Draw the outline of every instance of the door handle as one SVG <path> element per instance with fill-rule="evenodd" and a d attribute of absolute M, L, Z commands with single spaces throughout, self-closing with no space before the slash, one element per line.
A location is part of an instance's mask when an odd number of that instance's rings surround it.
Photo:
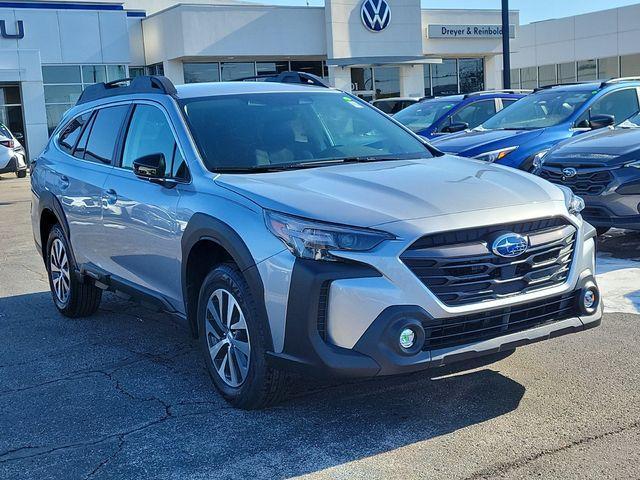
<path fill-rule="evenodd" d="M 105 192 L 105 195 L 107 203 L 112 205 L 116 203 L 118 199 L 117 193 L 114 189 L 110 189 Z"/>
<path fill-rule="evenodd" d="M 62 174 L 59 178 L 59 185 L 62 190 L 66 190 L 69 186 L 69 180 L 67 176 L 63 175 Z"/>

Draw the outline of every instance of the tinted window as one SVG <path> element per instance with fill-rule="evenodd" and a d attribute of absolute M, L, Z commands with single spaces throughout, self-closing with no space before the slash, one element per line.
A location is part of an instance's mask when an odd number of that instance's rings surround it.
<path fill-rule="evenodd" d="M 639 108 L 637 90 L 633 88 L 631 89 L 626 89 L 613 92 L 604 96 L 595 102 L 591 108 L 591 115 L 599 115 L 599 114 L 614 115 L 616 123 L 620 123 L 637 112 Z"/>
<path fill-rule="evenodd" d="M 129 126 L 122 159 L 122 168 L 132 169 L 134 160 L 147 155 L 160 153 L 164 155 L 167 175 L 178 172 L 184 161 L 177 146 L 173 132 L 164 114 L 159 108 L 149 105 L 138 105 L 135 109 Z"/>
<path fill-rule="evenodd" d="M 301 93 L 279 93 L 245 94 L 184 100 L 183 105 L 192 131 L 208 168 L 214 170 L 222 168 L 247 169 L 286 164 L 293 166 L 302 162 L 327 161 L 354 157 L 379 158 L 419 158 L 431 156 L 424 144 L 386 117 L 364 103 L 344 94 L 330 91 L 313 92 Z"/>
<path fill-rule="evenodd" d="M 93 115 L 84 129 L 80 138 L 77 144 L 73 154 L 76 157 L 80 158 L 84 158 L 84 153 L 86 149 L 87 143 L 91 129 L 95 119 L 95 115 Z"/>
<path fill-rule="evenodd" d="M 488 119 L 496 113 L 495 102 L 493 99 L 489 100 L 475 102 L 461 109 L 453 115 L 452 114 L 451 121 L 453 123 L 467 123 L 471 129 L 476 127 Z"/>
<path fill-rule="evenodd" d="M 507 99 L 503 98 L 502 100 L 503 108 L 505 108 L 510 105 L 516 102 L 518 100 L 516 99 Z"/>
<path fill-rule="evenodd" d="M 450 101 L 442 100 L 427 100 L 412 105 L 406 108 L 394 115 L 395 119 L 410 129 L 415 132 L 419 132 L 431 126 L 436 121 L 446 114 L 461 101 L 459 100 Z"/>
<path fill-rule="evenodd" d="M 98 110 L 93 124 L 84 154 L 84 159 L 94 161 L 99 161 L 105 163 L 112 163 L 115 146 L 122 123 L 128 110 L 129 106 L 125 105 L 109 107 Z"/>
<path fill-rule="evenodd" d="M 71 153 L 82 132 L 83 127 L 89 119 L 91 115 L 90 112 L 82 115 L 75 117 L 63 131 L 59 137 L 59 145 L 62 150 L 68 153 Z"/>

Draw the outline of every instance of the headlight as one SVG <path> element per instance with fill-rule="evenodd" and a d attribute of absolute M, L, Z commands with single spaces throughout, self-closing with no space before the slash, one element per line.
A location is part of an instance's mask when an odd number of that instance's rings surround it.
<path fill-rule="evenodd" d="M 364 228 L 350 227 L 311 220 L 266 210 L 265 215 L 266 226 L 273 234 L 283 242 L 292 253 L 298 257 L 307 259 L 336 261 L 340 259 L 331 255 L 330 251 L 367 251 L 379 245 L 382 241 L 395 238 L 393 235 L 385 232 Z"/>
<path fill-rule="evenodd" d="M 544 158 L 547 154 L 549 152 L 549 148 L 541 151 L 534 155 L 532 165 L 534 169 L 534 171 L 541 168 L 544 162 Z"/>
<path fill-rule="evenodd" d="M 585 207 L 585 203 L 582 197 L 575 195 L 570 188 L 560 185 L 555 185 L 561 189 L 564 195 L 566 207 L 569 213 L 573 215 L 578 215 Z"/>
<path fill-rule="evenodd" d="M 490 163 L 497 161 L 503 158 L 511 152 L 517 149 L 517 146 L 515 146 L 506 148 L 492 151 L 481 154 L 474 157 L 476 159 L 486 161 Z"/>
<path fill-rule="evenodd" d="M 640 160 L 637 160 L 632 162 L 624 164 L 624 167 L 631 167 L 635 168 L 640 169 Z"/>

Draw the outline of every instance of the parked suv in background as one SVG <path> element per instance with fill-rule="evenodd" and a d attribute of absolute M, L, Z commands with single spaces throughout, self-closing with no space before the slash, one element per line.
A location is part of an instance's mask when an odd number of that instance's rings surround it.
<path fill-rule="evenodd" d="M 412 97 L 394 97 L 390 98 L 386 98 L 374 100 L 370 103 L 377 108 L 388 114 L 392 115 L 399 112 L 407 107 L 416 103 L 420 101 L 420 98 Z"/>
<path fill-rule="evenodd" d="M 433 145 L 445 152 L 501 164 L 528 171 L 532 169 L 536 156 L 541 157 L 553 146 L 561 141 L 582 133 L 622 122 L 640 109 L 640 81 L 636 79 L 614 79 L 608 81 L 543 87 L 515 104 L 510 108 L 499 113 L 472 131 L 433 140 Z"/>
<path fill-rule="evenodd" d="M 6 126 L 0 123 L 0 174 L 7 173 L 15 173 L 18 178 L 25 178 L 27 171 L 27 167 L 26 154 L 23 146 L 13 134 L 9 130 Z"/>
<path fill-rule="evenodd" d="M 535 173 L 552 182 L 571 188 L 573 192 L 583 197 L 586 203 L 583 215 L 588 222 L 597 227 L 598 233 L 602 234 L 614 227 L 640 230 L 640 113 L 620 123 L 615 129 L 608 128 L 588 133 L 565 141 L 552 148 L 540 161 Z"/>
<path fill-rule="evenodd" d="M 90 315 L 98 309 L 103 289 L 116 290 L 186 319 L 199 340 L 212 381 L 227 401 L 240 408 L 256 408 L 274 401 L 282 394 L 286 370 L 355 377 L 395 374 L 439 366 L 476 356 L 510 351 L 518 346 L 599 325 L 602 308 L 594 276 L 594 229 L 580 218 L 581 201 L 568 190 L 531 175 L 482 162 L 443 156 L 421 139 L 360 99 L 331 88 L 260 82 L 197 84 L 174 87 L 165 77 L 138 77 L 128 86 L 98 84 L 85 90 L 77 105 L 66 114 L 32 171 L 34 238 L 46 264 L 54 303 L 62 314 L 72 317 Z"/>
<path fill-rule="evenodd" d="M 429 139 L 448 134 L 467 130 L 476 127 L 487 120 L 506 107 L 510 105 L 530 92 L 525 90 L 502 90 L 500 91 L 490 91 L 440 97 L 425 99 L 406 108 L 394 115 L 395 119 L 416 133 Z"/>

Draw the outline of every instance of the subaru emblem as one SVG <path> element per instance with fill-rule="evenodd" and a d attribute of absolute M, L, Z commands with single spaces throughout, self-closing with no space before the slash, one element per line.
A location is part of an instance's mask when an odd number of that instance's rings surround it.
<path fill-rule="evenodd" d="M 570 178 L 575 176 L 576 174 L 577 176 L 577 170 L 574 168 L 570 167 L 568 168 L 564 168 L 562 171 L 563 176 L 567 178 Z"/>
<path fill-rule="evenodd" d="M 499 236 L 492 244 L 492 249 L 493 253 L 499 256 L 509 258 L 518 256 L 526 252 L 529 246 L 529 242 L 527 237 L 514 233 L 507 233 Z"/>
<path fill-rule="evenodd" d="M 385 29 L 389 25 L 390 19 L 390 7 L 386 0 L 364 0 L 361 6 L 361 19 L 364 26 L 369 30 L 375 32 L 379 32 Z"/>

